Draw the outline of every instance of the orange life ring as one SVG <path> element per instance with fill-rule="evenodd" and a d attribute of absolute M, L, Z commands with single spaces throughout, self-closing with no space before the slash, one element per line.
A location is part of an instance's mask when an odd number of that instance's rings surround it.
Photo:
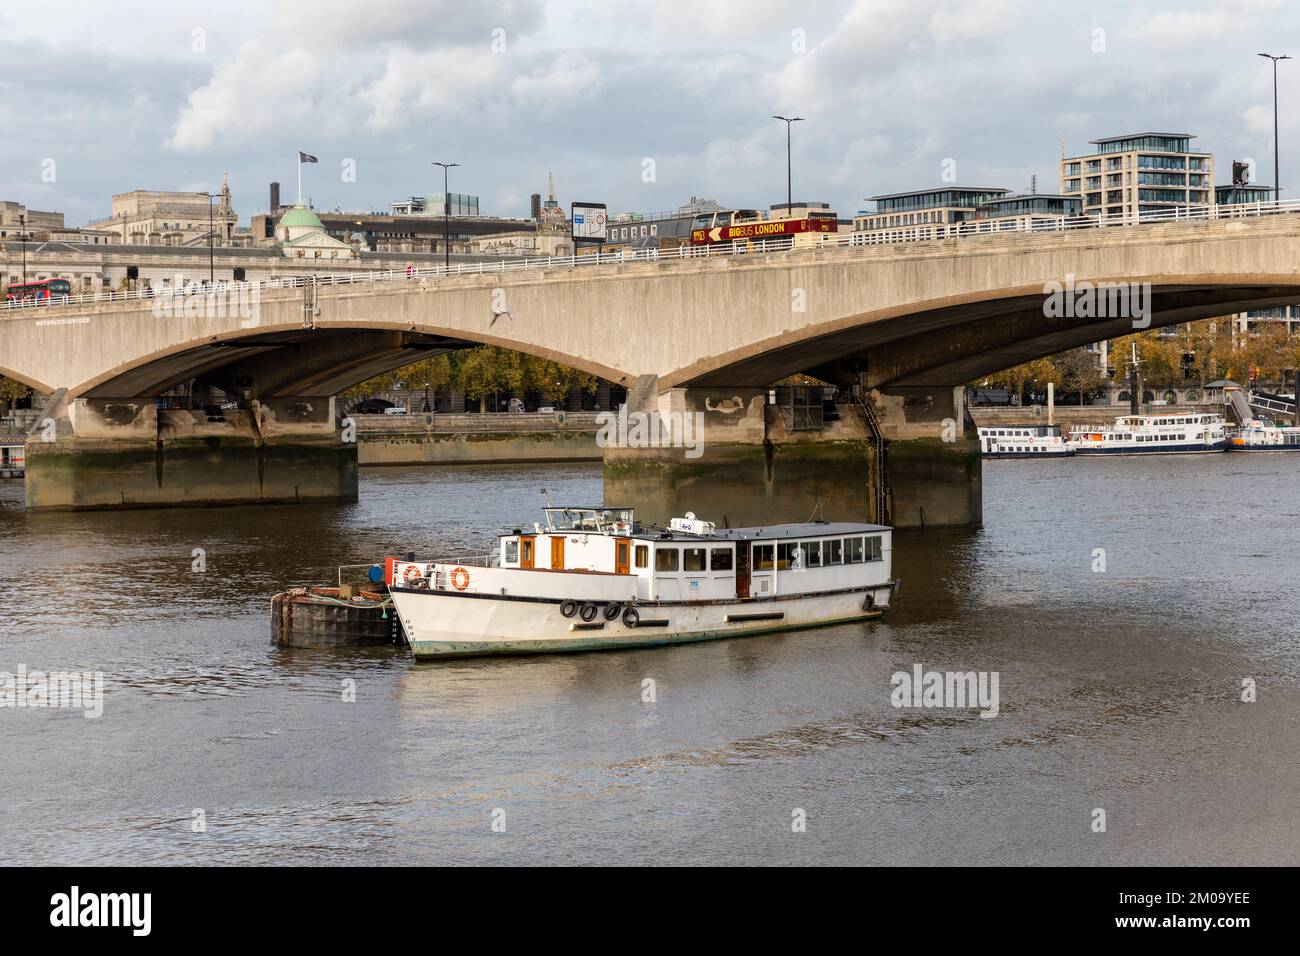
<path fill-rule="evenodd" d="M 459 591 L 463 591 L 469 586 L 470 580 L 469 572 L 463 567 L 457 567 L 451 572 L 450 579 L 453 587 Z"/>
<path fill-rule="evenodd" d="M 419 566 L 415 564 L 409 564 L 403 572 L 403 578 L 404 582 L 409 584 L 413 581 L 421 578 L 424 576 Z"/>

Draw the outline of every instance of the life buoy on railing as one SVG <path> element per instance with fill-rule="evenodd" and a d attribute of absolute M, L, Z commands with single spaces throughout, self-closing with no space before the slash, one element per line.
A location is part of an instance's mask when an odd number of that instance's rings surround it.
<path fill-rule="evenodd" d="M 402 575 L 404 583 L 409 584 L 424 577 L 420 567 L 415 564 L 410 564 L 404 570 Z"/>
<path fill-rule="evenodd" d="M 466 568 L 462 567 L 457 567 L 451 572 L 450 579 L 451 583 L 454 588 L 459 591 L 463 591 L 470 585 L 470 575 Z"/>

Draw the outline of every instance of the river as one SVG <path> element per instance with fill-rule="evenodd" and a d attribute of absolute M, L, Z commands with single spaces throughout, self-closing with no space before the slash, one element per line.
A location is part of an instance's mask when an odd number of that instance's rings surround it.
<path fill-rule="evenodd" d="M 20 482 L 0 481 L 0 669 L 103 671 L 103 717 L 66 709 L 0 708 L 5 807 L 0 814 L 0 863 L 85 864 L 737 863 L 794 864 L 1300 864 L 1300 455 L 986 462 L 984 528 L 897 533 L 893 559 L 902 588 L 884 622 L 641 651 L 415 665 L 400 648 L 339 652 L 278 649 L 270 643 L 269 596 L 292 583 L 333 580 L 336 566 L 391 552 L 486 551 L 495 532 L 539 519 L 544 487 L 557 504 L 600 501 L 599 465 L 364 470 L 358 504 L 26 515 Z M 895 709 L 889 677 L 918 663 L 928 669 L 998 672 L 1000 712 Z M 1257 701 L 1241 701 L 1243 680 L 1254 680 Z M 1105 810 L 1105 832 L 1094 832 L 1095 809 Z"/>

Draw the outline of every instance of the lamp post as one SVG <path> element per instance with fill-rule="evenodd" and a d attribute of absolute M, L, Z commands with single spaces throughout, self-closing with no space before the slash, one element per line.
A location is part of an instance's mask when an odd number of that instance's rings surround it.
<path fill-rule="evenodd" d="M 773 118 L 786 122 L 787 128 L 787 215 L 791 212 L 792 204 L 791 152 L 791 127 L 793 122 L 803 121 L 803 117 L 787 117 L 773 114 Z"/>
<path fill-rule="evenodd" d="M 214 284 L 214 241 L 215 233 L 212 204 L 212 200 L 218 195 L 207 192 L 201 192 L 197 194 L 206 197 L 208 201 L 209 213 L 209 229 L 208 233 L 209 243 L 209 285 Z"/>
<path fill-rule="evenodd" d="M 22 254 L 22 282 L 25 286 L 27 282 L 26 253 L 27 232 L 26 234 L 26 218 L 25 214 L 20 214 L 18 218 L 20 226 L 20 235 Z"/>
<path fill-rule="evenodd" d="M 1280 178 L 1278 140 L 1278 111 L 1277 88 L 1277 64 L 1279 60 L 1290 59 L 1289 55 L 1274 55 L 1266 53 L 1257 54 L 1272 61 L 1273 69 L 1273 94 L 1274 116 L 1274 149 L 1275 171 L 1275 189 L 1274 202 L 1280 202 Z"/>
<path fill-rule="evenodd" d="M 450 257 L 449 223 L 450 201 L 448 189 L 448 169 L 461 165 L 457 163 L 447 163 L 435 161 L 431 164 L 442 167 L 444 171 L 444 233 L 445 267 L 449 273 Z"/>

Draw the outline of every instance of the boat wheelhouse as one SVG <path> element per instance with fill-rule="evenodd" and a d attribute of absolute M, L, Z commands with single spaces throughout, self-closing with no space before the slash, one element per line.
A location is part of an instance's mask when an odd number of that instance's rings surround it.
<path fill-rule="evenodd" d="M 1060 426 L 1055 424 L 1033 424 L 1029 425 L 1006 425 L 982 427 L 978 428 L 982 457 L 993 458 L 1062 457 L 1072 455 L 1074 451 L 1063 438 Z"/>
<path fill-rule="evenodd" d="M 388 559 L 385 575 L 409 643 L 416 658 L 528 653 L 652 646 L 876 619 L 888 605 L 894 584 L 890 576 L 892 530 L 884 526 L 843 522 L 821 522 L 724 529 L 690 515 L 672 520 L 667 528 L 639 525 L 629 508 L 547 508 L 546 525 L 502 535 L 492 555 L 420 562 Z"/>
<path fill-rule="evenodd" d="M 1227 446 L 1229 451 L 1300 451 L 1300 427 L 1288 426 L 1279 426 L 1270 419 L 1249 419 L 1231 437 Z"/>
<path fill-rule="evenodd" d="M 1113 425 L 1098 427 L 1078 427 L 1071 430 L 1069 444 L 1077 454 L 1149 454 L 1172 453 L 1185 454 L 1219 452 L 1225 450 L 1227 442 L 1225 422 L 1221 415 L 1204 413 L 1161 415 L 1131 415 L 1117 418 Z"/>

